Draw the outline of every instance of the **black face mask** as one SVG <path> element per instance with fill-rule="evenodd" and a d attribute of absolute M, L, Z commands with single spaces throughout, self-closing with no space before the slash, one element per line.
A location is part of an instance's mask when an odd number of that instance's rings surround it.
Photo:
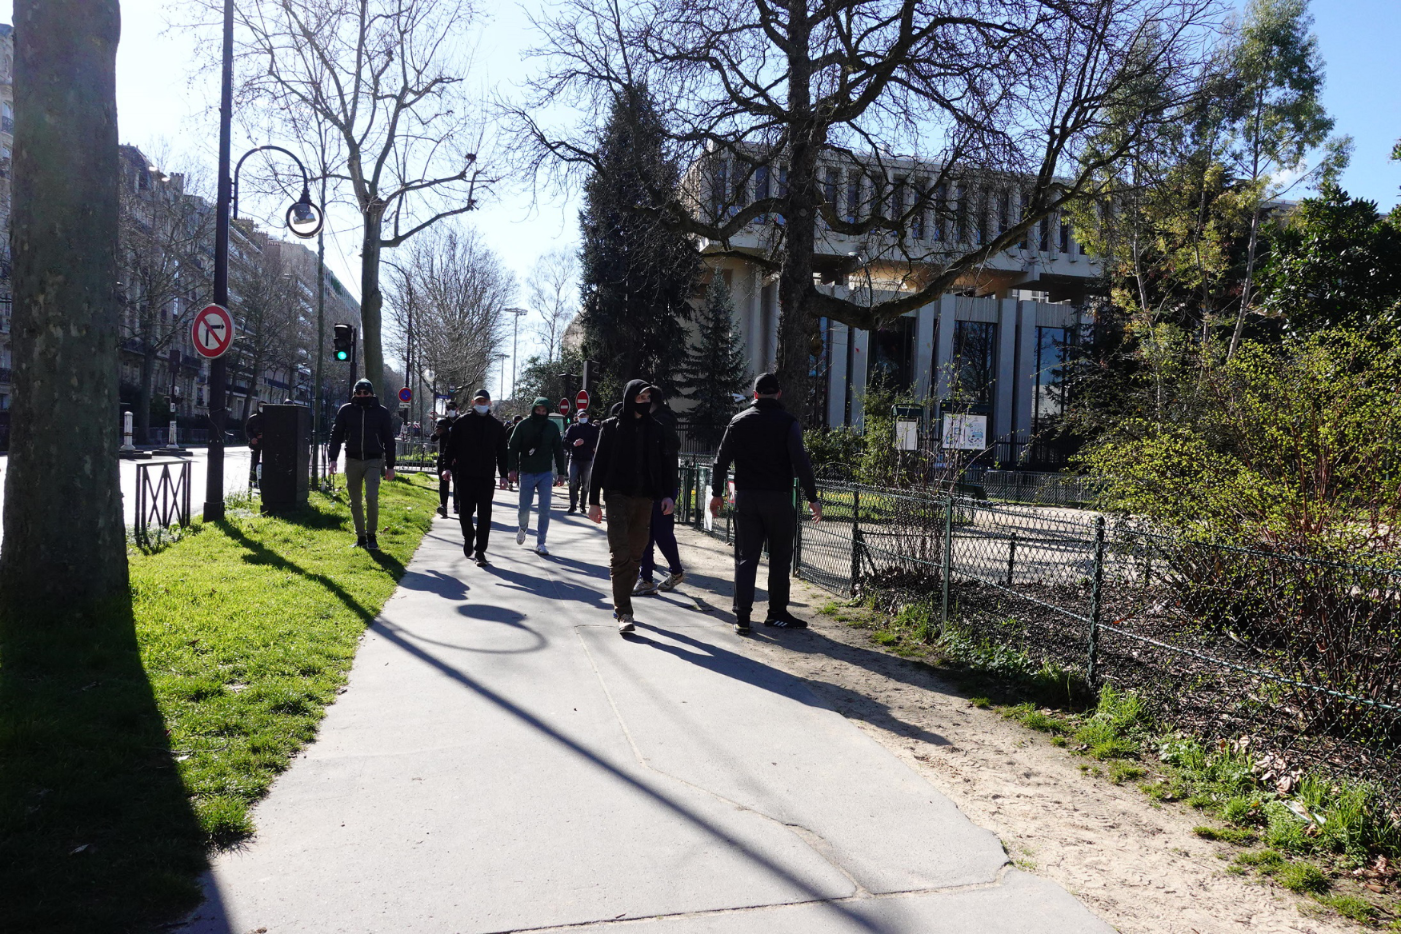
<path fill-rule="evenodd" d="M 353 401 L 358 404 L 363 405 L 367 405 L 371 404 L 375 401 L 375 397 L 373 395 L 363 396 L 357 395 L 353 397 Z"/>

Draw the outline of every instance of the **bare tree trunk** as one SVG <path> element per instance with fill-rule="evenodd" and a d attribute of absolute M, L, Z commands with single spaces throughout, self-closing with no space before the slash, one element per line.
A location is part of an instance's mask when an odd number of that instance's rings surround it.
<path fill-rule="evenodd" d="M 779 316 L 776 354 L 777 372 L 790 412 L 801 419 L 806 413 L 811 387 L 809 360 L 810 314 L 806 297 L 811 290 L 815 244 L 816 214 L 804 206 L 794 210 L 791 205 L 809 205 L 816 189 L 817 162 L 824 136 L 811 112 L 811 64 L 809 56 L 806 0 L 789 0 L 789 108 L 793 116 L 787 191 L 789 207 L 785 213 L 785 253 L 779 275 Z"/>
<path fill-rule="evenodd" d="M 156 349 L 148 343 L 142 350 L 141 379 L 138 396 L 137 419 L 138 436 L 143 444 L 149 444 L 150 412 L 154 388 L 154 380 L 156 356 Z"/>
<path fill-rule="evenodd" d="M 6 481 L 3 549 L 0 553 L 0 585 L 7 600 L 31 600 L 59 613 L 126 592 L 128 576 L 117 454 L 119 439 L 119 303 L 117 294 L 118 190 L 119 163 L 115 87 L 115 55 L 120 32 L 118 0 L 17 0 L 14 11 L 17 35 L 14 76 L 16 116 L 12 229 L 14 298 L 12 442 Z"/>
<path fill-rule="evenodd" d="M 376 393 L 382 397 L 386 387 L 382 386 L 383 368 L 383 357 L 381 327 L 382 294 L 380 284 L 380 265 L 382 246 L 381 234 L 382 218 L 376 213 L 366 212 L 362 245 L 362 291 L 361 312 L 364 358 L 363 368 L 365 376 L 374 385 Z"/>

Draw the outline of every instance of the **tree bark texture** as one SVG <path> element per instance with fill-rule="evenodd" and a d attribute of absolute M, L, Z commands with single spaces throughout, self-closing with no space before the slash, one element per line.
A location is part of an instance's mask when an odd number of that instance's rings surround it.
<path fill-rule="evenodd" d="M 805 416 L 810 386 L 808 339 L 810 313 L 807 298 L 812 289 L 817 215 L 809 208 L 817 193 L 817 162 L 825 136 L 825 127 L 814 118 L 810 83 L 812 78 L 806 0 L 789 0 L 788 97 L 791 135 L 786 217 L 785 246 L 779 278 L 779 313 L 777 345 L 777 373 L 786 398 L 788 411 L 801 419 Z"/>
<path fill-rule="evenodd" d="M 361 335 L 363 339 L 363 372 L 373 385 L 377 394 L 383 399 L 386 388 L 382 385 L 383 371 L 383 357 L 381 327 L 382 295 L 380 284 L 380 263 L 382 247 L 382 221 L 380 217 L 367 214 L 362 245 L 362 269 Z"/>
<path fill-rule="evenodd" d="M 7 600 L 41 601 L 52 610 L 73 609 L 126 591 L 128 576 L 117 453 L 119 438 L 119 304 L 117 292 L 118 194 L 119 163 L 115 87 L 115 57 L 120 31 L 119 0 L 16 0 L 15 125 L 12 236 L 14 299 L 12 441 L 6 480 L 3 547 L 0 551 L 0 586 Z"/>

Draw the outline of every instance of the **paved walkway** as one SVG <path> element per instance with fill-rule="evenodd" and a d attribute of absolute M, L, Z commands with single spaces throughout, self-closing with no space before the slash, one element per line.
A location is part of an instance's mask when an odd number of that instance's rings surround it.
<path fill-rule="evenodd" d="M 328 712 L 317 741 L 290 768 L 256 812 L 258 835 L 247 848 L 219 857 L 206 886 L 211 898 L 184 930 L 206 934 L 349 932 L 502 932 L 554 930 L 651 934 L 860 932 L 1097 934 L 1110 931 L 1061 888 L 1011 868 L 997 838 L 972 824 L 919 776 L 814 696 L 798 678 L 750 659 L 744 642 L 712 608 L 729 600 L 699 591 L 640 601 L 638 632 L 621 638 L 610 619 L 604 534 L 585 519 L 555 515 L 548 559 L 520 547 L 500 520 L 493 537 L 494 567 L 479 570 L 463 557 L 457 523 L 438 519 L 356 657 L 347 691 Z M 498 520 L 515 514 L 501 493 Z"/>

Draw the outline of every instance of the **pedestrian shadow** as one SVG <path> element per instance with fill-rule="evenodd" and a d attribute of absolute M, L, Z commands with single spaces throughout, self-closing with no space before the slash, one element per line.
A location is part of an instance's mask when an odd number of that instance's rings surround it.
<path fill-rule="evenodd" d="M 585 562 L 557 554 L 550 554 L 549 560 L 572 570 L 584 576 L 609 581 L 609 567 L 607 563 L 602 564 Z"/>
<path fill-rule="evenodd" d="M 522 654 L 541 650 L 549 644 L 545 636 L 525 623 L 525 615 L 515 610 L 490 604 L 474 603 L 465 603 L 455 608 L 456 612 L 470 621 L 498 624 L 523 633 L 529 637 L 529 643 L 523 646 L 503 648 L 479 647 L 451 641 L 426 637 L 403 625 L 384 620 L 376 621 L 371 627 L 372 631 L 382 634 L 394 633 L 410 639 L 417 643 L 479 654 Z"/>
<path fill-rule="evenodd" d="M 493 564 L 485 568 L 485 572 L 501 579 L 506 588 L 543 597 L 553 601 L 583 603 L 611 611 L 612 605 L 609 598 L 594 589 L 578 584 L 546 577 L 521 573 Z"/>
<path fill-rule="evenodd" d="M 333 579 L 324 575 L 311 572 L 280 554 L 251 539 L 232 523 L 226 520 L 221 520 L 214 524 L 227 536 L 250 553 L 243 560 L 256 564 L 265 564 L 279 568 L 316 582 L 338 599 L 368 626 L 376 616 Z M 402 573 L 402 565 L 390 558 Z"/>
<path fill-rule="evenodd" d="M 881 934 L 894 934 L 894 930 L 876 920 L 859 915 L 843 902 L 836 901 L 773 859 L 742 840 L 713 825 L 703 816 L 650 783 L 607 760 L 604 756 L 564 733 L 474 679 L 469 675 L 409 641 L 393 630 L 386 629 L 381 632 L 383 637 L 407 653 L 431 666 L 540 734 L 567 749 L 585 761 L 708 836 L 718 845 L 738 854 L 759 869 L 803 894 L 794 901 L 810 901 L 839 917 L 846 929 Z"/>
<path fill-rule="evenodd" d="M 818 655 L 846 662 L 875 674 L 903 684 L 949 696 L 964 697 L 969 696 L 957 688 L 932 665 L 918 660 L 901 658 L 880 650 L 868 649 L 834 639 L 816 630 L 807 629 L 808 638 L 784 640 L 782 644 L 790 651 L 807 655 Z"/>
<path fill-rule="evenodd" d="M 399 587 L 433 594 L 452 601 L 465 600 L 471 588 L 467 583 L 457 578 L 439 571 L 430 569 L 425 571 L 406 572 L 399 582 Z"/>
<path fill-rule="evenodd" d="M 682 632 L 638 623 L 640 629 L 629 637 L 629 641 L 654 648 L 725 677 L 795 700 L 808 706 L 833 709 L 833 705 L 825 700 L 824 696 L 840 702 L 839 712 L 895 733 L 935 745 L 950 745 L 945 737 L 904 721 L 893 715 L 886 705 L 842 686 L 818 679 L 803 678 L 708 642 L 696 639 Z M 677 645 L 647 637 L 642 629 L 650 629 L 659 635 L 685 645 Z M 789 647 L 792 640 L 784 640 L 783 645 Z"/>

